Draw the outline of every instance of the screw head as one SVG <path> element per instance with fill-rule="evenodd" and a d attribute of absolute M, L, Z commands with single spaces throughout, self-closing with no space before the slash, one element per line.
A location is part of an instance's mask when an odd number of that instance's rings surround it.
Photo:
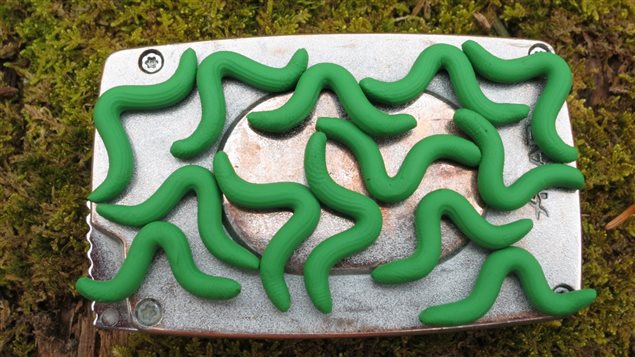
<path fill-rule="evenodd" d="M 573 290 L 574 289 L 565 284 L 561 284 L 553 288 L 553 291 L 556 293 L 561 294 L 569 292 Z"/>
<path fill-rule="evenodd" d="M 119 313 L 116 308 L 111 307 L 107 307 L 100 315 L 100 319 L 101 323 L 105 326 L 111 327 L 116 325 L 119 321 L 120 317 Z"/>
<path fill-rule="evenodd" d="M 158 50 L 150 49 L 143 52 L 139 58 L 138 64 L 140 69 L 144 72 L 149 74 L 153 74 L 159 72 L 163 66 L 164 60 L 162 55 Z"/>
<path fill-rule="evenodd" d="M 135 308 L 135 317 L 139 323 L 145 326 L 153 326 L 157 324 L 161 321 L 162 317 L 162 310 L 161 306 L 158 301 L 150 298 L 146 298 L 138 302 Z"/>
<path fill-rule="evenodd" d="M 552 52 L 550 48 L 544 44 L 540 43 L 532 45 L 527 53 L 530 55 L 532 55 L 537 53 L 544 52 L 550 53 Z"/>

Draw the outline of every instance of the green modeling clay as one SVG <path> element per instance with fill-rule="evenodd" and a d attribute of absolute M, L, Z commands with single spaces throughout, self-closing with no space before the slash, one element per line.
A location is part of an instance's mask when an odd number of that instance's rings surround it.
<path fill-rule="evenodd" d="M 346 257 L 361 251 L 373 244 L 380 234 L 382 226 L 382 216 L 378 205 L 368 197 L 344 188 L 333 181 L 328 172 L 325 160 L 326 143 L 327 139 L 323 133 L 315 132 L 307 143 L 304 162 L 306 179 L 312 191 L 319 200 L 331 209 L 351 217 L 355 220 L 355 225 L 351 228 L 335 235 L 320 243 L 309 255 L 304 267 L 304 278 L 307 291 L 314 305 L 323 313 L 330 313 L 332 309 L 332 301 L 329 285 L 329 272 L 335 264 Z"/>
<path fill-rule="evenodd" d="M 584 178 L 581 172 L 576 168 L 562 164 L 548 164 L 537 167 L 526 173 L 509 186 L 505 186 L 503 179 L 504 151 L 503 144 L 497 131 L 487 120 L 475 112 L 465 109 L 458 109 L 454 115 L 454 121 L 458 127 L 473 139 L 481 149 L 482 156 L 478 172 L 478 187 L 480 196 L 487 205 L 500 210 L 514 210 L 526 204 L 537 194 L 544 189 L 555 187 L 571 189 L 581 189 L 584 184 Z"/>
<path fill-rule="evenodd" d="M 402 201 L 411 195 L 419 186 L 429 165 L 438 160 L 445 159 L 451 160 L 470 167 L 478 166 L 481 156 L 479 148 L 470 141 L 453 135 L 433 135 L 423 139 L 413 146 L 407 155 L 397 174 L 393 177 L 388 176 L 383 159 L 377 145 L 374 140 L 366 135 L 350 122 L 333 118 L 319 118 L 316 126 L 318 130 L 325 133 L 328 138 L 343 144 L 352 151 L 358 161 L 365 186 L 371 195 L 380 201 L 392 203 Z"/>
<path fill-rule="evenodd" d="M 166 222 L 153 222 L 142 228 L 133 240 L 128 251 L 127 256 L 115 277 L 107 281 L 97 281 L 84 277 L 77 280 L 76 287 L 77 291 L 83 296 L 91 300 L 99 302 L 115 302 L 120 301 L 134 294 L 140 287 L 158 249 L 162 249 L 167 256 L 172 271 L 179 284 L 188 292 L 199 297 L 209 299 L 229 299 L 238 295 L 241 289 L 240 285 L 232 279 L 212 276 L 203 273 L 195 265 L 187 239 L 181 230 L 174 225 Z"/>
<path fill-rule="evenodd" d="M 292 89 L 300 76 L 306 69 L 308 61 L 308 55 L 305 49 L 299 49 L 284 68 L 274 68 L 261 64 L 234 52 L 222 51 L 216 52 L 204 59 L 199 66 L 197 76 L 197 85 L 201 99 L 202 111 L 201 121 L 190 137 L 175 142 L 171 148 L 171 152 L 174 156 L 184 159 L 191 158 L 209 149 L 219 137 L 225 124 L 226 106 L 222 83 L 223 77 L 231 77 L 258 89 L 270 92 L 280 92 Z"/>
<path fill-rule="evenodd" d="M 493 305 L 499 293 L 505 277 L 510 274 L 515 274 L 520 280 L 522 287 L 530 302 L 539 312 L 554 316 L 564 316 L 575 312 L 591 304 L 596 299 L 596 292 L 592 289 L 585 289 L 560 294 L 553 292 L 550 288 L 539 263 L 530 253 L 523 249 L 516 247 L 510 247 L 491 253 L 487 258 L 481 269 L 472 292 L 464 300 L 428 308 L 420 314 L 420 321 L 427 325 L 445 326 L 469 324 L 485 315 Z"/>
<path fill-rule="evenodd" d="M 198 226 L 201 239 L 209 251 L 220 260 L 237 267 L 248 269 L 258 269 L 259 263 L 258 258 L 245 248 L 226 235 L 222 223 L 222 212 L 221 197 L 213 175 L 209 170 L 195 165 L 189 165 L 180 168 L 171 174 L 152 196 L 144 202 L 134 206 L 101 204 L 97 206 L 97 212 L 104 217 L 117 223 L 132 226 L 141 226 L 165 217 L 189 192 L 194 192 L 198 200 Z"/>
<path fill-rule="evenodd" d="M 381 137 L 397 135 L 408 131 L 416 126 L 416 120 L 409 114 L 399 114 L 389 115 L 374 107 L 367 99 L 353 76 L 345 69 L 338 65 L 330 63 L 321 63 L 310 67 L 303 73 L 291 98 L 281 107 L 271 111 L 253 112 L 246 116 L 253 127 L 264 132 L 281 133 L 289 131 L 297 126 L 310 115 L 314 108 L 321 92 L 326 89 L 330 89 L 334 91 L 352 122 L 370 135 Z"/>
<path fill-rule="evenodd" d="M 495 103 L 489 100 L 482 92 L 471 64 L 469 60 L 461 50 L 451 45 L 443 44 L 436 44 L 427 48 L 419 55 L 408 74 L 402 79 L 395 82 L 385 82 L 370 78 L 366 78 L 361 81 L 360 85 L 365 94 L 372 100 L 391 105 L 399 105 L 409 102 L 422 94 L 436 74 L 443 68 L 448 72 L 454 90 L 460 103 L 465 107 L 478 112 L 497 126 L 514 123 L 526 117 L 529 111 L 529 106 L 519 104 Z"/>
<path fill-rule="evenodd" d="M 169 107 L 181 101 L 190 94 L 194 86 L 197 64 L 196 54 L 193 49 L 188 49 L 182 55 L 178 67 L 173 75 L 167 81 L 153 85 L 141 85 L 135 86 L 129 85 L 119 86 L 108 90 L 99 97 L 94 109 L 94 120 L 95 126 L 104 143 L 108 155 L 109 165 L 106 179 L 87 197 L 91 202 L 104 202 L 115 198 L 124 190 L 129 182 L 133 172 L 133 153 L 126 133 L 120 120 L 121 114 L 126 111 L 135 110 L 154 110 Z"/>
<path fill-rule="evenodd" d="M 373 270 L 371 275 L 376 282 L 393 284 L 411 282 L 422 278 L 428 275 L 438 263 L 441 255 L 441 234 L 440 223 L 443 216 L 450 218 L 455 225 L 471 240 L 483 247 L 490 249 L 499 249 L 509 246 L 524 237 L 534 225 L 530 219 L 524 219 L 499 226 L 492 225 L 481 216 L 464 197 L 454 191 L 446 189 L 440 189 L 427 194 L 419 203 L 415 212 L 415 225 L 417 241 L 417 246 L 414 254 L 407 258 L 381 265 Z"/>
<path fill-rule="evenodd" d="M 576 160 L 578 153 L 575 148 L 565 143 L 560 137 L 556 130 L 555 121 L 572 87 L 572 74 L 566 62 L 560 57 L 552 53 L 542 52 L 515 59 L 505 60 L 494 56 L 477 43 L 471 40 L 463 43 L 462 48 L 471 61 L 478 74 L 490 80 L 502 83 L 517 83 L 540 77 L 546 77 L 546 84 L 536 103 L 531 120 L 531 130 L 533 139 L 539 148 L 552 160 L 558 162 L 571 162 Z"/>
<path fill-rule="evenodd" d="M 282 311 L 287 311 L 292 303 L 289 291 L 284 279 L 284 270 L 287 262 L 294 252 L 314 231 L 319 221 L 320 215 L 320 205 L 307 187 L 297 183 L 286 182 L 266 184 L 255 184 L 242 180 L 235 172 L 226 154 L 222 151 L 216 153 L 214 160 L 214 172 L 221 190 L 230 201 L 240 206 L 252 209 L 289 209 L 293 210 L 293 215 L 278 231 L 271 239 L 263 253 L 260 266 L 260 275 L 266 293 L 275 306 Z"/>

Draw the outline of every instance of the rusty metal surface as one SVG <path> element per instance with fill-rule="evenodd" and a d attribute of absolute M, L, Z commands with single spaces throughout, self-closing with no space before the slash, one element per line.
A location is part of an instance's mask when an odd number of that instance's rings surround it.
<path fill-rule="evenodd" d="M 309 138 L 315 132 L 315 124 L 318 117 L 347 117 L 334 94 L 324 93 L 320 98 L 315 110 L 300 129 L 284 136 L 264 136 L 251 129 L 244 115 L 230 132 L 222 148 L 227 153 L 239 176 L 250 182 L 261 183 L 290 181 L 306 184 L 303 165 L 304 149 Z M 373 245 L 364 251 L 346 259 L 335 267 L 334 272 L 369 272 L 371 268 L 383 263 L 409 256 L 415 247 L 414 212 L 417 205 L 424 195 L 439 188 L 450 188 L 464 195 L 479 212 L 483 212 L 477 195 L 475 171 L 450 163 L 438 163 L 432 164 L 416 192 L 402 203 L 380 205 L 383 218 L 382 234 Z M 449 104 L 429 94 L 425 94 L 404 108 L 384 108 L 389 113 L 404 112 L 411 113 L 417 120 L 418 126 L 406 135 L 395 140 L 385 140 L 380 143 L 380 149 L 389 175 L 394 176 L 408 152 L 418 141 L 430 135 L 450 133 L 460 135 L 452 122 L 454 110 Z M 230 204 L 225 197 L 224 208 L 232 231 L 255 252 L 262 253 L 273 235 L 291 217 L 289 212 L 260 212 L 247 210 Z M 358 166 L 350 151 L 329 141 L 327 145 L 327 167 L 330 174 L 337 183 L 351 190 L 368 195 L 363 185 Z M 314 233 L 296 252 L 289 262 L 287 272 L 299 274 L 308 255 L 318 244 L 336 233 L 349 229 L 352 225 L 351 221 L 323 209 L 318 227 Z M 443 240 L 442 258 L 451 255 L 468 242 L 453 226 L 443 222 L 442 227 Z M 270 98 L 255 106 L 250 112 L 277 109 L 289 99 L 290 93 Z"/>
<path fill-rule="evenodd" d="M 286 278 L 292 297 L 292 308 L 286 313 L 278 312 L 267 299 L 257 274 L 233 269 L 212 257 L 201 242 L 196 224 L 196 199 L 189 195 L 164 219 L 178 225 L 187 236 L 196 262 L 202 271 L 235 279 L 243 285 L 241 295 L 229 301 L 207 301 L 192 296 L 178 285 L 163 254 L 158 255 L 138 292 L 131 298 L 117 304 L 94 304 L 95 324 L 103 328 L 137 329 L 149 332 L 211 336 L 277 337 L 281 338 L 410 334 L 523 323 L 545 318 L 531 309 L 516 279 L 507 279 L 495 304 L 486 316 L 472 325 L 447 328 L 434 328 L 420 325 L 418 313 L 428 306 L 454 301 L 466 297 L 488 252 L 469 244 L 462 246 L 462 238 L 446 239 L 445 253 L 453 252 L 427 278 L 409 284 L 386 286 L 374 284 L 365 270 L 383 259 L 380 253 L 387 249 L 378 246 L 346 261 L 342 267 L 348 269 L 330 277 L 334 306 L 332 314 L 323 315 L 314 308 L 305 292 L 301 275 L 288 274 Z M 117 85 L 158 83 L 168 78 L 175 70 L 180 55 L 188 46 L 195 50 L 199 60 L 218 50 L 235 51 L 272 66 L 283 66 L 297 48 L 307 48 L 310 63 L 335 62 L 350 70 L 357 80 L 370 76 L 384 80 L 395 80 L 404 76 L 421 50 L 434 43 L 446 43 L 458 46 L 470 37 L 426 35 L 316 35 L 241 39 L 190 43 L 153 47 L 163 55 L 163 68 L 155 74 L 143 73 L 138 66 L 138 58 L 148 47 L 115 52 L 106 61 L 100 92 Z M 121 119 L 131 141 L 135 157 L 135 174 L 127 190 L 114 204 L 135 204 L 146 200 L 175 169 L 187 164 L 197 164 L 211 169 L 211 158 L 217 146 L 194 160 L 182 161 L 170 156 L 170 143 L 189 135 L 198 122 L 201 112 L 199 95 L 195 92 L 177 106 L 162 111 L 126 113 Z M 553 287 L 563 283 L 579 290 L 581 281 L 580 220 L 578 192 L 549 189 L 527 205 L 511 212 L 500 212 L 484 209 L 485 218 L 497 225 L 520 218 L 533 218 L 535 227 L 518 245 L 533 253 L 542 265 L 548 282 Z M 99 216 L 91 203 L 88 239 L 91 243 L 89 275 L 97 279 L 109 279 L 116 273 L 137 230 L 112 223 Z M 429 119 L 447 120 L 457 102 L 446 75 L 438 74 L 429 86 L 430 96 L 425 95 L 410 107 L 421 120 L 413 135 L 382 146 L 383 153 L 390 173 L 398 167 L 413 139 L 445 128 L 424 124 Z M 277 106 L 281 97 L 273 97 L 228 79 L 223 83 L 227 102 L 226 149 L 241 136 L 248 142 L 265 143 L 264 139 L 247 134 L 227 133 L 233 126 L 242 127 L 240 120 L 248 109 L 259 104 Z M 504 178 L 508 184 L 541 162 L 532 141 L 526 135 L 527 119 L 499 130 L 506 150 Z M 482 89 L 491 100 L 533 104 L 543 87 L 538 81 L 503 87 L 482 81 Z M 337 181 L 353 189 L 359 189 L 357 169 L 345 152 L 335 146 L 329 146 L 327 161 Z M 536 41 L 471 37 L 501 58 L 523 57 Z M 134 311 L 137 303 L 147 297 L 161 304 L 162 317 L 157 325 L 148 328 L 135 320 Z M 103 181 L 109 165 L 100 135 L 95 135 L 93 170 L 93 188 Z M 463 189 L 471 189 L 469 171 L 451 173 L 440 166 L 429 169 L 429 173 L 438 171 L 443 183 L 457 182 Z M 263 236 L 242 234 L 242 238 L 257 248 L 284 218 L 272 216 L 252 220 L 266 223 Z M 407 254 L 407 224 L 397 228 L 396 223 L 390 225 L 400 236 L 385 236 L 386 247 L 397 241 L 404 246 L 388 254 Z M 249 152 L 268 153 L 270 145 L 256 150 L 233 151 L 229 157 L 244 167 L 256 168 L 259 163 L 249 163 Z M 567 143 L 573 142 L 566 105 L 558 115 L 557 130 Z M 324 95 L 319 108 L 338 111 L 331 97 Z M 334 220 L 325 226 L 331 229 L 345 228 L 350 222 Z M 258 182 L 258 176 L 238 166 L 237 171 L 244 177 Z M 297 268 L 306 252 L 300 249 L 291 265 Z M 256 230 L 248 224 L 233 222 L 246 232 Z M 397 207 L 384 208 L 384 215 L 397 215 Z M 228 214 L 235 222 L 240 212 L 230 208 Z M 421 111 L 415 109 L 419 100 L 426 104 Z M 402 216 L 412 207 L 404 202 Z M 332 165 L 336 154 L 342 165 Z M 113 326 L 111 316 L 121 316 Z M 428 104 L 438 109 L 427 111 Z M 313 125 L 303 127 L 310 132 Z"/>

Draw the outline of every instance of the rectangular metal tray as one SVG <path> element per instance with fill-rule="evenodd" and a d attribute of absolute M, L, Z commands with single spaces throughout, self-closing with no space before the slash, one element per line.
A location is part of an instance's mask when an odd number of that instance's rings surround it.
<path fill-rule="evenodd" d="M 157 256 L 142 286 L 134 296 L 120 303 L 112 304 L 93 303 L 97 327 L 192 335 L 285 338 L 363 336 L 409 334 L 513 324 L 548 319 L 531 308 L 516 279 L 508 277 L 495 304 L 486 316 L 471 325 L 447 328 L 424 326 L 418 320 L 419 311 L 429 306 L 459 300 L 469 293 L 487 252 L 471 244 L 465 245 L 442 261 L 428 277 L 416 282 L 394 286 L 382 286 L 374 283 L 367 272 L 337 273 L 330 278 L 334 304 L 333 312 L 326 316 L 313 307 L 305 291 L 301 275 L 287 274 L 286 278 L 292 297 L 292 308 L 286 313 L 279 312 L 266 297 L 258 273 L 244 272 L 227 266 L 210 255 L 199 238 L 196 220 L 196 199 L 189 196 L 166 219 L 181 228 L 187 236 L 196 262 L 202 271 L 235 279 L 242 285 L 242 294 L 229 301 L 208 301 L 192 296 L 181 288 L 175 280 L 163 253 Z M 528 40 L 429 35 L 387 34 L 356 34 L 351 35 L 310 35 L 250 38 L 188 43 L 153 47 L 163 56 L 163 67 L 155 74 L 144 73 L 139 66 L 140 55 L 149 48 L 130 49 L 116 52 L 107 59 L 101 83 L 101 93 L 115 86 L 160 83 L 171 76 L 183 51 L 189 48 L 195 49 L 199 62 L 214 51 L 234 51 L 271 66 L 283 66 L 296 49 L 307 48 L 310 64 L 332 62 L 345 66 L 358 80 L 370 76 L 384 80 L 397 80 L 405 75 L 420 52 L 429 45 L 443 43 L 458 46 L 472 38 L 499 57 L 510 58 L 525 56 L 531 47 L 540 42 Z M 522 218 L 532 218 L 535 226 L 528 235 L 517 244 L 534 254 L 542 266 L 550 286 L 564 285 L 580 290 L 581 278 L 581 236 L 579 198 L 577 191 L 549 190 L 543 192 L 531 203 L 515 211 L 502 213 L 486 209 L 484 213 L 489 221 L 498 224 Z M 195 160 L 182 161 L 171 156 L 169 150 L 171 143 L 190 134 L 197 125 L 201 112 L 197 91 L 175 107 L 160 111 L 124 113 L 122 121 L 132 144 L 135 157 L 135 176 L 117 204 L 137 204 L 149 197 L 174 170 L 186 164 L 196 164 L 209 168 L 215 147 Z M 95 279 L 109 279 L 116 273 L 137 230 L 115 224 L 97 215 L 94 204 L 89 204 L 90 276 Z M 519 123 L 499 129 L 506 151 L 504 179 L 508 184 L 541 161 L 526 131 L 528 118 Z M 232 80 L 225 80 L 224 85 L 227 105 L 226 130 L 249 108 L 271 96 Z M 492 101 L 522 103 L 533 106 L 544 85 L 539 81 L 503 86 L 481 81 L 483 91 Z M 103 182 L 108 166 L 107 156 L 100 136 L 95 133 L 92 188 Z M 154 326 L 144 326 L 135 316 L 135 307 L 143 299 L 154 299 L 160 306 L 160 322 Z M 428 88 L 428 93 L 453 106 L 458 104 L 446 75 L 438 74 Z M 557 131 L 568 144 L 573 142 L 566 104 L 557 117 Z M 301 160 L 303 151 L 289 153 Z"/>

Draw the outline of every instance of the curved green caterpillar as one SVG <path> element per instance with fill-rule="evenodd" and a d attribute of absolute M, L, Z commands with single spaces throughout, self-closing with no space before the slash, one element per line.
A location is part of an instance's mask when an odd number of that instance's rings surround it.
<path fill-rule="evenodd" d="M 264 132 L 281 133 L 289 131 L 299 125 L 313 110 L 321 92 L 326 89 L 331 89 L 335 92 L 351 121 L 367 133 L 373 136 L 381 137 L 398 135 L 415 127 L 417 123 L 412 115 L 404 114 L 389 115 L 372 106 L 362 91 L 354 77 L 344 68 L 338 65 L 330 63 L 321 63 L 310 67 L 303 73 L 298 82 L 295 91 L 290 99 L 281 107 L 272 111 L 252 112 L 246 116 L 253 127 Z"/>
<path fill-rule="evenodd" d="M 190 192 L 194 191 L 198 200 L 198 211 L 197 216 L 199 232 L 202 240 L 209 251 L 220 260 L 237 267 L 248 269 L 258 269 L 259 261 L 257 257 L 248 250 L 227 236 L 223 228 L 221 198 L 213 174 L 207 169 L 194 165 L 189 165 L 180 168 L 171 174 L 152 196 L 144 202 L 134 206 L 130 206 L 103 204 L 97 205 L 97 212 L 104 217 L 117 223 L 132 226 L 141 226 L 164 217 Z"/>
<path fill-rule="evenodd" d="M 573 189 L 581 189 L 584 184 L 584 178 L 581 172 L 576 168 L 562 164 L 548 164 L 537 167 L 527 172 L 506 188 L 503 180 L 504 148 L 500 137 L 496 129 L 484 118 L 475 112 L 465 109 L 455 111 L 454 121 L 458 127 L 474 140 L 480 148 L 482 156 L 478 172 L 478 187 L 480 196 L 487 205 L 500 210 L 514 210 L 526 204 L 537 194 L 544 189 L 554 187 Z"/>
<path fill-rule="evenodd" d="M 423 197 L 415 210 L 415 225 L 417 241 L 417 246 L 415 251 L 410 257 L 381 265 L 372 271 L 371 276 L 375 282 L 393 284 L 411 282 L 427 276 L 437 265 L 441 255 L 441 234 L 440 223 L 443 216 L 450 218 L 465 235 L 480 246 L 490 249 L 499 249 L 509 246 L 524 237 L 534 225 L 530 219 L 523 219 L 499 226 L 492 225 L 480 215 L 464 197 L 454 191 L 446 189 L 441 189 L 432 192 Z"/>
<path fill-rule="evenodd" d="M 325 162 L 326 136 L 320 132 L 315 132 L 310 138 L 306 146 L 304 162 L 306 179 L 311 190 L 320 201 L 333 210 L 351 217 L 355 220 L 355 225 L 351 228 L 335 235 L 322 242 L 310 253 L 304 267 L 304 278 L 307 291 L 314 305 L 323 313 L 330 313 L 332 309 L 332 301 L 329 285 L 329 272 L 336 263 L 344 258 L 361 251 L 373 244 L 380 234 L 382 226 L 382 216 L 378 205 L 368 197 L 344 188 L 335 183 L 329 175 Z"/>
<path fill-rule="evenodd" d="M 295 249 L 307 239 L 314 231 L 319 221 L 320 215 L 320 205 L 308 188 L 298 183 L 286 182 L 266 184 L 254 184 L 243 180 L 235 172 L 226 154 L 222 151 L 216 153 L 214 160 L 214 172 L 221 190 L 230 201 L 244 207 L 252 209 L 289 209 L 293 210 L 293 215 L 278 231 L 271 239 L 262 255 L 260 267 L 260 274 L 264 289 L 272 302 L 281 311 L 287 311 L 292 303 L 289 291 L 284 279 L 285 266 Z"/>
<path fill-rule="evenodd" d="M 406 103 L 421 95 L 434 77 L 440 70 L 445 69 L 448 73 L 453 87 L 459 101 L 463 106 L 479 113 L 488 119 L 493 124 L 497 126 L 514 123 L 526 117 L 529 111 L 529 107 L 525 105 L 505 103 L 495 103 L 489 100 L 483 93 L 476 78 L 474 70 L 469 60 L 461 50 L 451 45 L 443 44 L 436 44 L 424 49 L 415 61 L 407 75 L 400 80 L 393 82 L 385 82 L 370 78 L 366 78 L 360 81 L 360 85 L 365 94 L 374 101 L 392 105 L 398 105 Z"/>
<path fill-rule="evenodd" d="M 575 161 L 578 155 L 576 148 L 569 145 L 562 140 L 556 130 L 555 122 L 558 114 L 572 88 L 572 73 L 566 62 L 560 57 L 552 53 L 542 52 L 519 58 L 508 60 L 501 59 L 491 54 L 475 41 L 470 40 L 463 43 L 462 48 L 478 73 L 487 79 L 502 83 L 516 83 L 543 76 L 547 78 L 545 86 L 536 103 L 531 120 L 531 130 L 533 139 L 539 148 L 552 160 L 558 162 L 570 162 Z"/>
<path fill-rule="evenodd" d="M 397 202 L 406 199 L 417 189 L 428 167 L 435 161 L 443 159 L 448 159 L 470 167 L 478 166 L 481 156 L 479 148 L 472 142 L 454 135 L 432 135 L 421 140 L 409 151 L 398 172 L 394 177 L 388 176 L 381 154 L 375 141 L 366 135 L 350 122 L 338 119 L 322 117 L 318 120 L 316 126 L 318 130 L 325 133 L 328 138 L 343 144 L 352 151 L 358 161 L 365 186 L 372 196 L 384 202 Z"/>
<path fill-rule="evenodd" d="M 539 262 L 526 250 L 516 247 L 509 247 L 489 254 L 482 267 L 473 289 L 469 296 L 463 300 L 438 306 L 434 306 L 424 310 L 420 315 L 421 322 L 427 325 L 436 325 L 440 326 L 469 324 L 485 315 L 493 305 L 499 293 L 505 277 L 510 274 L 515 274 L 520 280 L 522 287 L 530 302 L 537 310 L 543 313 L 555 316 L 562 316 L 570 314 L 591 304 L 596 299 L 596 293 L 594 289 L 585 289 L 559 294 L 552 291 L 549 286 Z"/>
<path fill-rule="evenodd" d="M 202 114 L 200 122 L 192 134 L 187 138 L 174 142 L 171 148 L 171 153 L 178 158 L 185 159 L 191 158 L 210 148 L 220 135 L 225 123 L 226 106 L 222 83 L 223 77 L 229 77 L 238 80 L 258 89 L 270 92 L 281 92 L 291 89 L 296 83 L 301 74 L 307 68 L 308 56 L 306 49 L 299 49 L 293 55 L 286 66 L 281 68 L 274 68 L 261 64 L 235 52 L 223 51 L 216 52 L 205 58 L 198 67 L 197 82 L 202 108 Z"/>
<path fill-rule="evenodd" d="M 132 241 L 126 257 L 115 277 L 107 281 L 97 281 L 83 277 L 76 282 L 76 290 L 83 296 L 91 300 L 99 302 L 115 302 L 120 301 L 134 294 L 141 285 L 157 250 L 162 249 L 167 256 L 172 271 L 179 284 L 187 291 L 196 296 L 208 299 L 230 299 L 240 294 L 241 286 L 232 279 L 207 275 L 199 270 L 194 262 L 188 242 L 186 237 L 180 229 L 174 225 L 166 222 L 153 222 L 142 228 Z"/>
<path fill-rule="evenodd" d="M 154 110 L 169 107 L 181 101 L 188 96 L 194 87 L 197 64 L 196 53 L 191 49 L 187 49 L 182 55 L 175 73 L 167 80 L 161 83 L 153 85 L 127 85 L 115 87 L 108 90 L 99 97 L 94 109 L 94 121 L 96 129 L 103 141 L 108 155 L 109 164 L 107 176 L 103 182 L 88 196 L 88 200 L 95 202 L 103 202 L 113 199 L 123 191 L 129 182 L 133 171 L 133 153 L 126 133 L 120 120 L 120 116 L 124 111 L 135 110 Z"/>

